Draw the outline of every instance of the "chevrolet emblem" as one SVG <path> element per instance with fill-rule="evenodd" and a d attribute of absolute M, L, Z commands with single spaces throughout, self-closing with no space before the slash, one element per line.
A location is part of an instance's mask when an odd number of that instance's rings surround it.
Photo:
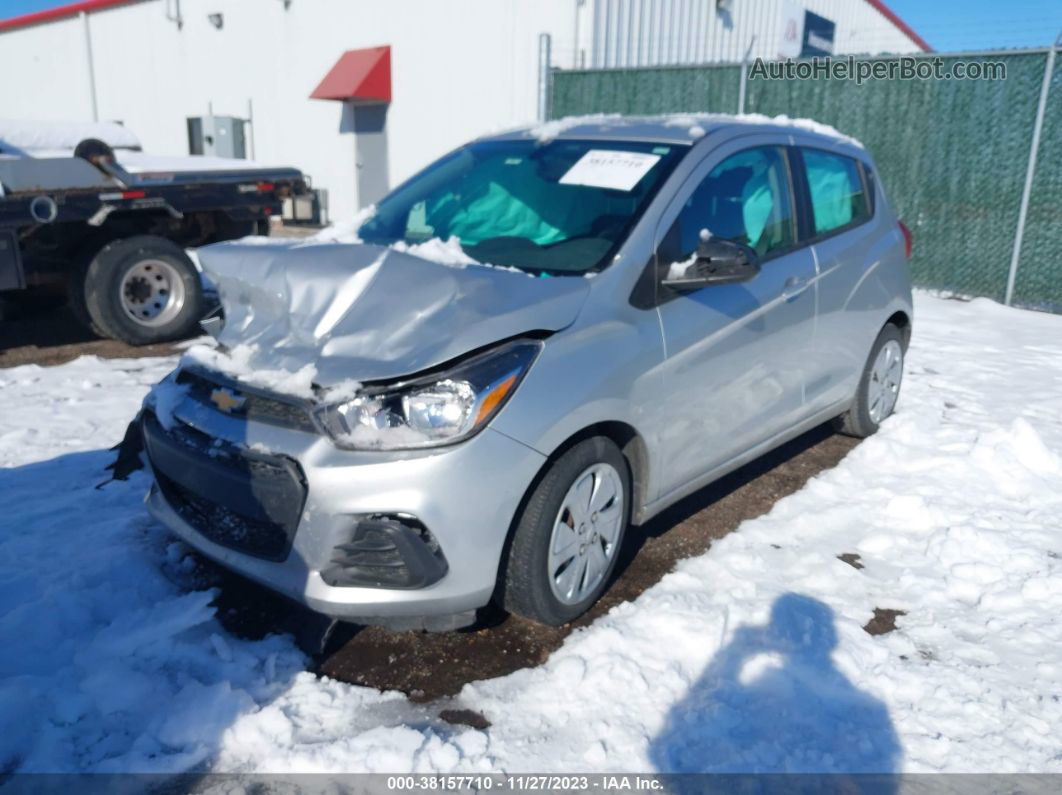
<path fill-rule="evenodd" d="M 219 388 L 212 391 L 210 395 L 211 402 L 222 412 L 229 413 L 244 406 L 246 402 L 246 398 L 238 395 L 230 389 L 224 388 Z"/>

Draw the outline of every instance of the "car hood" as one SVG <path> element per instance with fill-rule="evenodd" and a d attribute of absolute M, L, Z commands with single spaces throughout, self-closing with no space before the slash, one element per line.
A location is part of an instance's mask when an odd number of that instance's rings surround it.
<path fill-rule="evenodd" d="M 315 382 L 326 388 L 351 378 L 360 381 L 383 380 L 414 374 L 501 340 L 528 332 L 560 330 L 574 321 L 590 287 L 585 278 L 534 278 L 522 272 L 480 265 L 451 266 L 381 246 L 328 244 L 292 244 L 223 243 L 201 249 L 198 257 L 206 275 L 217 285 L 226 320 L 217 338 L 224 346 L 252 345 L 250 367 L 296 371 L 311 363 L 316 369 Z"/>

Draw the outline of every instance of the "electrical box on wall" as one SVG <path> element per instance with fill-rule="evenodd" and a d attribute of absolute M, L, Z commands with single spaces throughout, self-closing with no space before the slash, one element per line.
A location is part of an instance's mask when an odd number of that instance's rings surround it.
<path fill-rule="evenodd" d="M 246 120 L 241 118 L 229 116 L 203 116 L 187 118 L 187 125 L 190 154 L 245 159 L 247 155 L 246 134 L 245 130 Z"/>

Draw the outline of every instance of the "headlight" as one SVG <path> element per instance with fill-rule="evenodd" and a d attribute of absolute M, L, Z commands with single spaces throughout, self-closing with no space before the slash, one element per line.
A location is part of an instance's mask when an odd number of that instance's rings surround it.
<path fill-rule="evenodd" d="M 453 443 L 469 437 L 485 426 L 512 394 L 542 347 L 541 341 L 518 340 L 471 358 L 442 373 L 411 381 L 384 387 L 366 387 L 351 401 L 323 407 L 316 412 L 317 421 L 338 446 L 349 449 L 380 450 L 418 449 Z"/>

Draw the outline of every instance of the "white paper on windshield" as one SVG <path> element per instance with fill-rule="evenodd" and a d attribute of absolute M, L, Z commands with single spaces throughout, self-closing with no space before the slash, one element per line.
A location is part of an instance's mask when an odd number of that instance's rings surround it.
<path fill-rule="evenodd" d="M 577 185 L 627 191 L 631 191 L 644 175 L 650 171 L 660 159 L 659 155 L 625 151 L 607 150 L 589 150 L 559 180 L 560 184 Z"/>

